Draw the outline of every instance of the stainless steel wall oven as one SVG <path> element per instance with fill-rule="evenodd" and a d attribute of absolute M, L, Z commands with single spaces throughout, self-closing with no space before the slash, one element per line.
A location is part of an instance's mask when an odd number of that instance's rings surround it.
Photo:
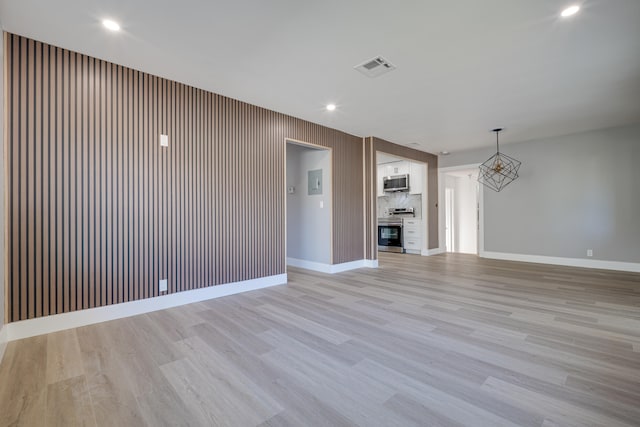
<path fill-rule="evenodd" d="M 378 221 L 378 250 L 381 251 L 403 253 L 402 230 L 402 218 L 380 218 Z"/>

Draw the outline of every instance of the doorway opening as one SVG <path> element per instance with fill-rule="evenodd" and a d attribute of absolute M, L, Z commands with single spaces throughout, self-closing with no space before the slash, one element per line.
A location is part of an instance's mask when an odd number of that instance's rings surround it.
<path fill-rule="evenodd" d="M 447 252 L 451 252 L 454 246 L 455 239 L 454 224 L 455 199 L 454 188 L 445 188 L 445 225 L 446 247 Z"/>
<path fill-rule="evenodd" d="M 474 254 L 479 254 L 480 210 L 478 168 L 463 169 L 441 172 L 441 178 L 444 189 L 444 235 L 445 239 L 444 243 L 446 252 Z"/>
<path fill-rule="evenodd" d="M 478 255 L 480 251 L 480 189 L 478 181 L 478 168 L 463 168 L 454 170 L 441 171 L 440 180 L 444 194 L 443 203 L 444 225 L 444 248 L 446 252 L 452 252 Z"/>
<path fill-rule="evenodd" d="M 332 263 L 332 213 L 331 150 L 327 148 L 287 139 L 286 144 L 286 180 L 286 218 L 286 256 L 288 265 L 321 271 L 325 271 L 329 269 Z"/>
<path fill-rule="evenodd" d="M 404 254 L 426 255 L 428 251 L 427 185 L 428 167 L 426 163 L 376 151 L 376 194 L 375 207 L 377 235 L 377 252 L 392 252 Z"/>

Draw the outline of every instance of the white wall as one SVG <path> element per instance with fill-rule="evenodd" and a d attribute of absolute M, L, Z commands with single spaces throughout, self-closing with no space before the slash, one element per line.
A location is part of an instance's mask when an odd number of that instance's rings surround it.
<path fill-rule="evenodd" d="M 640 124 L 606 129 L 513 144 L 501 144 L 501 151 L 521 161 L 520 178 L 498 193 L 484 188 L 484 249 L 489 252 L 574 259 L 578 258 L 626 263 L 640 263 Z M 494 153 L 494 146 L 484 149 L 467 151 L 439 157 L 441 168 L 482 162 Z M 587 249 L 593 249 L 593 258 L 587 258 Z M 502 138 L 508 141 L 508 132 Z"/>
<path fill-rule="evenodd" d="M 330 151 L 313 149 L 287 142 L 286 183 L 287 187 L 295 186 L 295 194 L 287 194 L 287 257 L 326 264 L 331 264 L 331 190 Z M 323 195 L 308 195 L 307 171 L 323 169 Z M 319 207 L 322 201 L 324 207 Z"/>
<path fill-rule="evenodd" d="M 449 252 L 457 252 L 457 248 L 458 246 L 456 236 L 457 232 L 456 227 L 457 222 L 456 213 L 456 207 L 457 203 L 455 199 L 456 189 L 456 180 L 454 176 L 448 175 L 444 175 L 444 179 L 442 181 L 442 187 L 443 193 L 441 198 L 440 207 L 442 213 L 440 222 L 441 222 L 440 238 L 441 242 L 440 247 Z M 448 205 L 444 192 L 449 189 L 453 191 L 453 208 Z M 453 238 L 449 245 L 447 244 L 448 234 L 451 231 L 447 229 L 447 225 L 453 229 Z M 445 214 L 452 209 L 451 218 L 445 218 Z M 448 219 L 453 223 L 447 224 Z"/>

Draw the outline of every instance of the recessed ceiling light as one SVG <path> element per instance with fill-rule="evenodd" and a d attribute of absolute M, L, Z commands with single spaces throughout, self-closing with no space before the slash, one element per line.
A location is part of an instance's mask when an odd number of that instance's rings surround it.
<path fill-rule="evenodd" d="M 326 107 L 327 110 L 330 111 L 334 111 L 336 109 L 336 105 L 334 104 L 328 104 Z"/>
<path fill-rule="evenodd" d="M 450 154 L 450 152 L 446 151 L 442 151 L 438 154 L 445 156 Z"/>
<path fill-rule="evenodd" d="M 563 10 L 561 14 L 562 17 L 568 17 L 573 15 L 577 13 L 580 9 L 581 8 L 577 5 L 573 5 Z"/>
<path fill-rule="evenodd" d="M 102 22 L 103 26 L 112 31 L 119 31 L 120 29 L 120 25 L 116 22 L 108 19 L 104 19 Z"/>

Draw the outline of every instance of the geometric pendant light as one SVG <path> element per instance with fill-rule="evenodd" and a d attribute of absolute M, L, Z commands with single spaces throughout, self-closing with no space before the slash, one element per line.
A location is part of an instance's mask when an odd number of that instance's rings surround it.
<path fill-rule="evenodd" d="M 478 181 L 497 192 L 501 191 L 504 187 L 518 178 L 518 171 L 522 162 L 499 152 L 499 146 L 498 135 L 502 128 L 497 128 L 492 130 L 496 135 L 496 143 L 497 151 L 498 152 L 479 166 L 479 174 Z"/>

